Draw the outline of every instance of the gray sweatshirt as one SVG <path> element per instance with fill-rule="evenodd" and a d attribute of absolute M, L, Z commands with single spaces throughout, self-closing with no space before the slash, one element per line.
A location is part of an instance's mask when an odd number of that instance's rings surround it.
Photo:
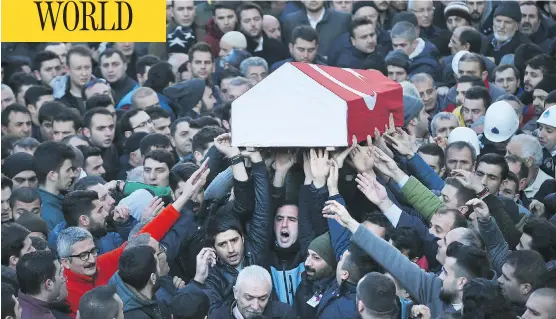
<path fill-rule="evenodd" d="M 432 319 L 446 312 L 456 312 L 455 308 L 450 304 L 443 301 L 439 298 L 442 285 L 442 280 L 435 275 L 424 271 L 402 254 L 393 246 L 381 238 L 375 235 L 361 224 L 350 239 L 368 254 L 396 279 L 416 301 L 417 303 L 426 305 L 431 311 Z"/>

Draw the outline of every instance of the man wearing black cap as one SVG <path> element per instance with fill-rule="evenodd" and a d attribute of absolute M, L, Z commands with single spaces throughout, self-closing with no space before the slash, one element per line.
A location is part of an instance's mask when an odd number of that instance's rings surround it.
<path fill-rule="evenodd" d="M 30 187 L 35 188 L 38 186 L 38 182 L 36 174 L 33 169 L 33 156 L 27 153 L 22 152 L 16 153 L 10 156 L 4 160 L 4 164 L 2 166 L 3 173 L 12 180 L 13 184 L 13 190 L 21 187 Z"/>
<path fill-rule="evenodd" d="M 400 308 L 397 302 L 396 289 L 395 283 L 386 275 L 377 272 L 373 272 L 364 276 L 357 285 L 356 306 L 361 319 L 384 318 L 389 318 L 390 319 L 399 318 Z"/>
<path fill-rule="evenodd" d="M 531 42 L 528 37 L 523 34 L 519 31 L 519 28 L 522 16 L 519 3 L 515 1 L 506 1 L 499 4 L 494 11 L 493 34 L 488 37 L 488 44 L 485 50 L 483 50 L 483 55 L 493 58 L 496 64 L 499 64 L 502 57 L 508 54 L 513 54 L 519 45 Z"/>
<path fill-rule="evenodd" d="M 386 56 L 385 61 L 389 78 L 394 81 L 400 83 L 404 81 L 408 80 L 409 66 L 410 64 L 408 56 L 401 50 L 395 50 L 397 51 L 392 51 Z"/>

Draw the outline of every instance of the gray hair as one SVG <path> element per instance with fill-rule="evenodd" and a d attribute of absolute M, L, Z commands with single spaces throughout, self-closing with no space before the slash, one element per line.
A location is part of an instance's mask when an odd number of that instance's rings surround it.
<path fill-rule="evenodd" d="M 403 81 L 399 83 L 402 87 L 403 91 L 403 95 L 407 95 L 412 96 L 420 100 L 421 100 L 420 94 L 419 93 L 415 85 L 412 83 L 408 81 Z"/>
<path fill-rule="evenodd" d="M 66 258 L 72 255 L 71 249 L 73 245 L 79 242 L 89 239 L 93 239 L 92 235 L 84 228 L 76 227 L 68 227 L 60 232 L 57 239 L 57 251 L 60 258 Z"/>
<path fill-rule="evenodd" d="M 418 1 L 425 2 L 425 0 L 408 0 L 407 9 L 408 13 L 409 12 L 414 9 L 414 4 Z M 432 2 L 434 1 L 430 0 L 428 1 Z"/>
<path fill-rule="evenodd" d="M 411 75 L 410 82 L 414 84 L 419 83 L 426 82 L 424 81 L 430 80 L 432 83 L 434 88 L 435 84 L 434 79 L 433 80 L 432 76 L 426 73 L 419 73 L 412 76 Z"/>
<path fill-rule="evenodd" d="M 395 24 L 391 31 L 391 37 L 392 39 L 397 38 L 402 38 L 407 40 L 411 42 L 415 41 L 418 37 L 416 27 L 411 23 L 406 21 L 402 21 Z"/>
<path fill-rule="evenodd" d="M 240 65 L 240 71 L 243 76 L 247 76 L 248 74 L 248 68 L 252 66 L 255 66 L 264 67 L 265 71 L 268 72 L 268 64 L 263 58 L 259 57 L 251 57 L 242 61 Z"/>
<path fill-rule="evenodd" d="M 431 134 L 432 136 L 436 136 L 436 132 L 437 128 L 436 126 L 438 121 L 443 120 L 452 120 L 456 122 L 459 126 L 459 122 L 457 118 L 453 113 L 449 112 L 440 112 L 434 116 L 431 122 Z"/>
<path fill-rule="evenodd" d="M 510 102 L 514 102 L 518 103 L 518 104 L 523 111 L 524 106 L 525 106 L 521 100 L 517 97 L 515 95 L 509 94 L 503 94 L 496 99 L 495 102 L 502 101 Z M 522 114 L 518 114 L 518 116 L 520 115 Z"/>
<path fill-rule="evenodd" d="M 147 245 L 148 247 L 151 237 L 148 233 L 142 233 L 142 234 L 131 236 L 131 233 L 124 250 L 126 250 L 135 247 L 140 246 Z"/>
<path fill-rule="evenodd" d="M 255 265 L 246 267 L 241 271 L 237 277 L 235 286 L 236 290 L 240 290 L 242 286 L 249 282 L 256 282 L 258 283 L 263 282 L 267 282 L 270 286 L 270 292 L 272 289 L 272 280 L 269 272 L 265 268 Z"/>
<path fill-rule="evenodd" d="M 541 165 L 543 160 L 543 154 L 542 147 L 537 138 L 526 134 L 518 134 L 520 135 L 515 135 L 511 138 L 510 142 L 514 142 L 521 146 L 522 155 L 517 155 L 526 161 L 530 158 L 534 159 L 534 163 L 537 167 Z"/>
<path fill-rule="evenodd" d="M 234 78 L 230 81 L 229 86 L 239 86 L 248 85 L 250 89 L 252 86 L 251 82 L 247 79 L 248 78 L 238 76 Z"/>

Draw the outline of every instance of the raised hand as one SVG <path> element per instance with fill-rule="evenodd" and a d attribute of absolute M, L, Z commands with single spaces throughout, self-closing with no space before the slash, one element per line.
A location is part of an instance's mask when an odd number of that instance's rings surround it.
<path fill-rule="evenodd" d="M 153 197 L 149 203 L 144 209 L 141 215 L 141 221 L 147 220 L 154 216 L 156 216 L 164 207 L 164 203 L 162 198 L 154 197 Z"/>
<path fill-rule="evenodd" d="M 329 173 L 327 181 L 327 185 L 329 193 L 329 196 L 331 196 L 339 194 L 338 186 L 339 170 L 338 164 L 333 160 L 329 160 L 330 170 L 329 168 Z"/>
<path fill-rule="evenodd" d="M 405 175 L 399 168 L 394 160 L 383 152 L 381 149 L 375 147 L 373 150 L 375 157 L 375 167 L 384 175 L 388 177 L 392 178 L 397 181 Z"/>
<path fill-rule="evenodd" d="M 476 215 L 479 220 L 482 221 L 486 222 L 490 219 L 490 215 L 488 207 L 485 202 L 477 198 L 474 198 L 465 203 L 465 205 L 473 207 L 473 211 Z"/>
<path fill-rule="evenodd" d="M 278 171 L 284 172 L 288 172 L 291 168 L 294 165 L 295 161 L 294 155 L 287 152 L 277 152 L 275 156 L 275 170 Z"/>
<path fill-rule="evenodd" d="M 256 149 L 251 151 L 245 150 L 241 151 L 240 153 L 244 158 L 248 158 L 252 163 L 257 163 L 263 161 L 262 156 L 259 150 Z"/>
<path fill-rule="evenodd" d="M 310 152 L 303 152 L 303 168 L 305 177 L 304 184 L 305 185 L 310 185 L 313 181 L 313 177 L 311 169 L 311 165 Z"/>
<path fill-rule="evenodd" d="M 396 128 L 396 133 L 388 135 L 383 136 L 387 144 L 394 148 L 400 155 L 412 158 L 415 153 L 415 146 L 416 146 L 414 137 L 411 136 L 401 128 Z"/>
<path fill-rule="evenodd" d="M 434 137 L 434 142 L 444 150 L 446 149 L 448 143 L 447 138 L 441 136 L 438 136 Z"/>
<path fill-rule="evenodd" d="M 374 132 L 375 136 L 375 140 L 374 145 L 379 148 L 386 154 L 390 157 L 393 158 L 394 156 L 393 152 L 388 148 L 384 139 L 377 128 L 376 127 Z M 386 126 L 386 130 L 388 130 L 388 126 Z"/>
<path fill-rule="evenodd" d="M 463 186 L 478 193 L 482 191 L 485 187 L 482 184 L 480 179 L 474 173 L 460 169 L 455 169 L 451 171 L 451 175 L 461 182 Z"/>
<path fill-rule="evenodd" d="M 316 188 L 320 188 L 324 186 L 330 170 L 330 165 L 329 160 L 328 151 L 324 150 L 320 150 L 310 149 L 311 172 L 313 177 L 313 182 Z"/>
<path fill-rule="evenodd" d="M 351 146 L 347 147 L 345 150 L 334 153 L 333 156 L 334 159 L 338 165 L 339 168 L 342 168 L 345 160 L 346 158 L 354 148 L 358 145 L 356 136 L 354 134 L 352 137 L 352 142 Z"/>
<path fill-rule="evenodd" d="M 339 224 L 351 230 L 353 228 L 354 224 L 358 224 L 352 217 L 343 205 L 339 204 L 335 199 L 330 201 L 326 201 L 322 212 L 324 217 L 327 218 L 336 220 Z M 355 226 L 356 231 L 357 226 Z"/>
<path fill-rule="evenodd" d="M 216 254 L 214 249 L 209 247 L 204 247 L 199 253 L 196 258 L 196 271 L 195 275 L 194 280 L 202 284 L 203 284 L 208 276 L 210 267 L 214 267 L 216 263 Z"/>
<path fill-rule="evenodd" d="M 531 203 L 529 207 L 529 209 L 533 214 L 534 216 L 539 217 L 543 216 L 545 211 L 545 207 L 544 203 L 534 199 Z"/>
<path fill-rule="evenodd" d="M 186 286 L 185 282 L 182 279 L 176 276 L 174 276 L 172 281 L 176 289 L 180 289 Z"/>
<path fill-rule="evenodd" d="M 126 206 L 116 206 L 114 209 L 113 221 L 120 223 L 124 223 L 127 222 L 130 216 L 130 208 Z"/>
<path fill-rule="evenodd" d="M 374 166 L 374 161 L 375 161 L 373 153 L 371 150 L 373 146 L 367 147 L 358 145 L 351 151 L 350 156 L 353 164 L 356 169 L 359 173 L 372 171 Z"/>
<path fill-rule="evenodd" d="M 228 158 L 230 158 L 236 155 L 240 154 L 239 148 L 237 147 L 233 147 L 231 144 L 232 139 L 231 138 L 231 133 L 225 133 L 220 135 L 214 139 L 214 145 L 220 153 L 221 153 Z"/>
<path fill-rule="evenodd" d="M 197 194 L 204 186 L 206 182 L 207 177 L 210 172 L 208 165 L 210 158 L 206 158 L 203 163 L 190 177 L 185 183 L 182 194 L 179 199 L 186 201 L 193 198 L 193 195 Z"/>
<path fill-rule="evenodd" d="M 388 197 L 385 187 L 378 182 L 374 177 L 366 173 L 358 174 L 356 179 L 357 187 L 371 202 L 379 207 L 383 211 L 387 209 L 391 206 L 391 202 Z"/>

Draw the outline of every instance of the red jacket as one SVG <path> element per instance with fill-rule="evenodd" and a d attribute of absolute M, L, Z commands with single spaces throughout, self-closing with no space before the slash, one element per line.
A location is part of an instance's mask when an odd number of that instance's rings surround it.
<path fill-rule="evenodd" d="M 68 269 L 64 269 L 64 273 L 67 278 L 67 285 L 68 295 L 67 300 L 72 311 L 70 317 L 75 318 L 79 305 L 80 298 L 88 291 L 98 286 L 106 285 L 111 277 L 117 272 L 119 258 L 123 252 L 126 243 L 116 249 L 102 255 L 97 258 L 97 270 L 95 275 L 91 277 L 75 273 Z M 157 242 L 161 240 L 179 218 L 180 214 L 172 205 L 168 205 L 166 208 L 140 230 L 139 233 L 149 233 Z"/>
<path fill-rule="evenodd" d="M 206 34 L 203 40 L 203 42 L 205 42 L 211 46 L 213 53 L 214 57 L 218 57 L 219 55 L 220 50 L 219 43 L 221 39 L 224 34 L 218 27 L 214 21 L 214 18 L 211 18 L 207 24 L 206 27 Z"/>

